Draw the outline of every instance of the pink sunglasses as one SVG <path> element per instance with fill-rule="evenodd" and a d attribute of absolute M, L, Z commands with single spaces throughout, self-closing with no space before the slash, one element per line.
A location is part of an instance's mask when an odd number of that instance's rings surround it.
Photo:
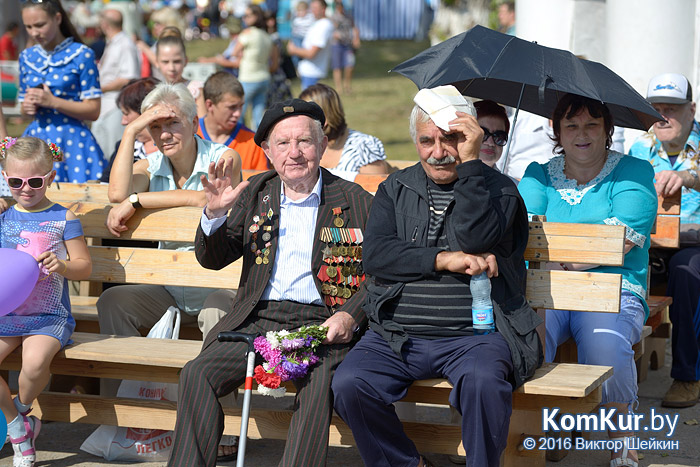
<path fill-rule="evenodd" d="M 44 186 L 46 179 L 50 176 L 53 170 L 41 177 L 29 177 L 25 178 L 21 177 L 11 177 L 7 175 L 5 171 L 2 171 L 4 177 L 7 182 L 8 186 L 12 189 L 21 189 L 26 182 L 30 189 L 36 190 L 40 189 Z"/>

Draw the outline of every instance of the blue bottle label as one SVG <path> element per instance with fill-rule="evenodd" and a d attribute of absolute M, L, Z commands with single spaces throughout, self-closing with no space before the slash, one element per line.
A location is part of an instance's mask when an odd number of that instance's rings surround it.
<path fill-rule="evenodd" d="M 492 328 L 494 323 L 493 308 L 487 308 L 483 309 L 473 309 L 472 312 L 473 328 Z"/>

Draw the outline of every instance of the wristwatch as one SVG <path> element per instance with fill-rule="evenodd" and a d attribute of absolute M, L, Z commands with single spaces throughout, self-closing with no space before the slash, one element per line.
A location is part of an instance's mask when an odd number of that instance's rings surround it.
<path fill-rule="evenodd" d="M 693 184 L 688 188 L 694 189 L 700 180 L 699 179 L 698 170 L 696 169 L 689 169 L 688 172 L 693 178 Z"/>
<path fill-rule="evenodd" d="M 128 198 L 129 202 L 131 203 L 134 208 L 141 208 L 142 206 L 139 200 L 138 194 L 136 192 L 131 194 Z"/>

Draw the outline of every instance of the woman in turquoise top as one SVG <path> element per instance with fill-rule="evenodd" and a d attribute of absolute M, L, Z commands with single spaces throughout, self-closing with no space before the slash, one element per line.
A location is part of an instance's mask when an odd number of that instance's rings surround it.
<path fill-rule="evenodd" d="M 552 362 L 558 346 L 572 337 L 576 340 L 579 363 L 614 366 L 613 376 L 604 383 L 602 401 L 606 407 L 627 414 L 637 400 L 637 378 L 632 347 L 639 339 L 648 312 L 645 297 L 650 232 L 656 215 L 657 199 L 653 183 L 653 168 L 646 162 L 609 150 L 614 123 L 607 107 L 600 102 L 567 93 L 559 102 L 553 114 L 553 131 L 558 155 L 545 164 L 531 163 L 518 187 L 530 214 L 547 215 L 547 221 L 560 222 L 622 225 L 626 226 L 626 236 L 624 265 L 619 267 L 570 264 L 550 264 L 550 269 L 583 270 L 598 272 L 618 273 L 622 275 L 622 294 L 619 314 L 546 310 L 546 360 Z M 636 465 L 637 456 L 635 450 L 612 452 L 611 466 Z M 611 437 L 632 436 L 629 432 L 610 432 Z"/>

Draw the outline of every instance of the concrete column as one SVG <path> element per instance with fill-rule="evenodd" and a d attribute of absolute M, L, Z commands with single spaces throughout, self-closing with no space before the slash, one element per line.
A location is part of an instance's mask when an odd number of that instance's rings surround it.
<path fill-rule="evenodd" d="M 657 0 L 607 0 L 606 4 L 607 26 L 606 30 L 607 42 L 607 56 L 606 65 L 619 74 L 644 96 L 649 79 L 657 74 L 665 72 L 674 72 L 683 74 L 691 80 L 695 80 L 695 58 L 697 45 L 695 29 L 696 23 L 696 0 L 665 0 L 661 3 Z"/>

